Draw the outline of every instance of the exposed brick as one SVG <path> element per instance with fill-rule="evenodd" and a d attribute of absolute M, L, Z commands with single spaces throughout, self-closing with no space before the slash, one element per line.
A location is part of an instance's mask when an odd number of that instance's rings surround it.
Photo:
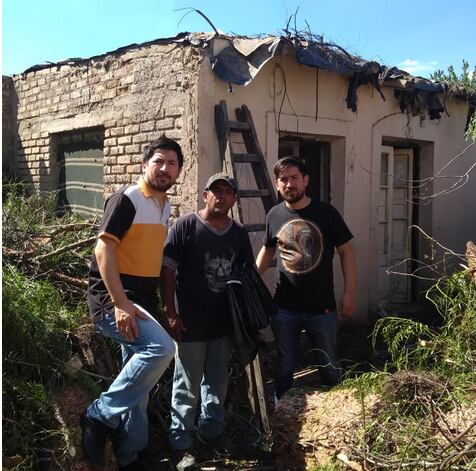
<path fill-rule="evenodd" d="M 119 156 L 117 159 L 117 164 L 130 164 L 131 160 L 129 156 L 127 155 L 122 155 L 124 156 Z"/>
<path fill-rule="evenodd" d="M 104 175 L 103 179 L 105 184 L 110 184 L 115 183 L 116 179 L 116 175 Z"/>
<path fill-rule="evenodd" d="M 110 131 L 110 135 L 113 136 L 122 136 L 124 133 L 124 127 L 121 126 L 121 127 L 112 128 Z"/>
<path fill-rule="evenodd" d="M 129 173 L 140 174 L 141 172 L 141 165 L 135 164 L 137 165 L 128 165 L 127 168 L 127 172 Z"/>
<path fill-rule="evenodd" d="M 134 75 L 131 75 L 121 78 L 120 83 L 122 85 L 129 85 L 133 83 L 134 83 L 134 79 L 135 79 Z"/>
<path fill-rule="evenodd" d="M 156 122 L 156 126 L 157 130 L 170 129 L 174 127 L 174 119 L 172 118 L 166 118 Z"/>
<path fill-rule="evenodd" d="M 135 124 L 133 125 L 131 125 L 125 126 L 124 130 L 125 134 L 135 134 L 139 132 L 139 125 Z"/>
<path fill-rule="evenodd" d="M 133 154 L 138 153 L 142 150 L 140 150 L 140 146 L 137 144 L 133 144 L 135 145 L 129 145 L 125 147 L 125 152 L 128 154 Z"/>
<path fill-rule="evenodd" d="M 152 121 L 148 121 L 150 122 L 147 122 L 140 124 L 140 131 L 143 132 L 153 131 L 155 128 L 155 123 Z"/>
<path fill-rule="evenodd" d="M 148 141 L 147 134 L 139 134 L 134 136 L 133 137 L 133 142 L 136 143 L 143 143 Z"/>
<path fill-rule="evenodd" d="M 111 167 L 111 173 L 116 174 L 120 174 L 125 172 L 126 167 L 123 165 L 115 165 Z"/>
<path fill-rule="evenodd" d="M 117 79 L 115 79 L 107 81 L 105 85 L 106 85 L 106 89 L 112 89 L 117 87 L 119 82 Z"/>
<path fill-rule="evenodd" d="M 128 144 L 132 143 L 132 136 L 122 136 L 117 139 L 118 144 Z"/>
<path fill-rule="evenodd" d="M 117 145 L 117 138 L 113 137 L 108 137 L 108 131 L 110 130 L 106 130 L 104 144 L 105 148 L 107 146 L 113 146 Z"/>
<path fill-rule="evenodd" d="M 106 99 L 110 99 L 114 98 L 117 94 L 116 90 L 114 89 L 110 89 L 112 90 L 108 90 L 103 94 L 103 98 Z"/>

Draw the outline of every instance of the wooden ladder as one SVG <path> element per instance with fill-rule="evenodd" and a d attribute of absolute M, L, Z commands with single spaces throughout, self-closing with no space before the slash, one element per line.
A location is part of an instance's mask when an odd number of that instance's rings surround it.
<path fill-rule="evenodd" d="M 237 164 L 250 164 L 256 184 L 256 188 L 245 189 L 240 186 L 237 196 L 236 210 L 232 215 L 243 224 L 244 220 L 242 198 L 260 198 L 266 215 L 272 207 L 277 204 L 277 200 L 273 185 L 269 176 L 263 154 L 260 147 L 250 111 L 245 104 L 236 109 L 236 121 L 229 120 L 225 101 L 220 101 L 220 104 L 215 106 L 215 122 L 219 144 L 220 154 L 223 166 L 223 171 L 238 180 Z M 246 153 L 237 153 L 233 152 L 232 134 L 240 136 L 246 149 Z M 265 231 L 265 223 L 244 224 L 249 232 Z"/>
<path fill-rule="evenodd" d="M 251 166 L 251 172 L 254 177 L 256 187 L 244 189 L 240 183 L 235 206 L 232 211 L 235 219 L 244 224 L 248 232 L 259 232 L 265 230 L 265 222 L 253 223 L 245 222 L 243 207 L 243 199 L 261 199 L 265 214 L 277 203 L 277 199 L 258 140 L 251 114 L 247 106 L 243 105 L 236 109 L 236 121 L 228 119 L 226 102 L 222 100 L 215 108 L 215 122 L 223 171 L 238 181 L 237 164 L 247 165 Z M 267 406 L 261 370 L 261 362 L 258 354 L 254 361 L 246 367 L 246 372 L 249 382 L 249 398 L 254 414 L 260 416 L 262 428 L 265 433 L 270 433 L 270 429 Z M 241 140 L 240 144 L 245 148 L 246 152 L 234 152 L 232 141 L 236 138 Z"/>

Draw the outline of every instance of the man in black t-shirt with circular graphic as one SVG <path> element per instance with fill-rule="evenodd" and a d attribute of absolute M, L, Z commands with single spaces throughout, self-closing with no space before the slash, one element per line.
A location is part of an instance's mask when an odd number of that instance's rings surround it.
<path fill-rule="evenodd" d="M 275 393 L 278 400 L 292 385 L 294 372 L 299 362 L 299 341 L 302 330 L 307 332 L 322 378 L 327 384 L 334 385 L 340 381 L 340 369 L 338 364 L 336 343 L 338 319 L 338 313 L 344 317 L 352 315 L 355 310 L 355 260 L 350 242 L 352 234 L 336 209 L 329 204 L 313 200 L 304 193 L 310 179 L 304 164 L 296 158 L 289 157 L 278 160 L 274 167 L 276 187 L 284 201 L 271 209 L 267 216 L 265 241 L 256 261 L 259 272 L 263 273 L 270 265 L 278 247 L 278 261 L 276 279 L 275 301 L 278 306 L 278 314 L 272 318 L 271 325 L 276 343 L 278 357 L 275 375 Z M 338 307 L 335 300 L 333 276 L 333 258 L 335 248 L 339 254 L 344 278 L 344 293 Z"/>

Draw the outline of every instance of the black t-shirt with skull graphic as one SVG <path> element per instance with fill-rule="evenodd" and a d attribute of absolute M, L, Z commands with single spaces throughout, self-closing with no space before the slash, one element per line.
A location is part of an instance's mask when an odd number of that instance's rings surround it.
<path fill-rule="evenodd" d="M 338 211 L 330 204 L 313 200 L 305 208 L 297 210 L 289 209 L 284 202 L 272 208 L 267 216 L 265 246 L 278 248 L 278 262 L 276 278 L 275 303 L 282 308 L 300 312 L 317 313 L 336 310 L 333 277 L 333 258 L 335 248 L 349 241 L 353 236 Z"/>
<path fill-rule="evenodd" d="M 177 219 L 168 234 L 164 249 L 163 266 L 176 270 L 176 292 L 178 304 L 178 311 L 183 321 L 186 330 L 183 334 L 182 341 L 204 341 L 224 336 L 232 332 L 232 326 L 225 286 L 235 269 L 245 262 L 255 262 L 247 231 L 244 226 L 231 219 L 225 230 L 218 230 L 208 223 L 197 213 L 191 213 Z"/>

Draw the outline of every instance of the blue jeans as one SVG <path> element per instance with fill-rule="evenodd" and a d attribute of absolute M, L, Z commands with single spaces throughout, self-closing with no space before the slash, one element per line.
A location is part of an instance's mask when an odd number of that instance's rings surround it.
<path fill-rule="evenodd" d="M 299 365 L 299 341 L 302 330 L 306 330 L 315 358 L 316 364 L 324 381 L 332 386 L 339 382 L 341 372 L 338 364 L 337 353 L 337 335 L 338 321 L 336 312 L 324 313 L 313 313 L 297 312 L 285 309 L 279 308 L 277 314 L 271 318 L 271 327 L 275 338 L 277 353 L 277 363 L 275 371 L 275 394 L 278 399 L 293 385 L 293 374 Z"/>
<path fill-rule="evenodd" d="M 201 402 L 198 422 L 198 431 L 205 438 L 217 437 L 223 430 L 225 415 L 224 403 L 228 386 L 228 367 L 233 349 L 233 341 L 231 335 L 222 338 L 201 342 L 178 342 L 175 358 L 171 411 L 171 423 L 169 431 L 169 441 L 171 446 L 176 449 L 187 449 L 192 446 L 197 408 L 199 398 Z"/>
<path fill-rule="evenodd" d="M 103 319 L 95 324 L 97 330 L 103 335 L 111 338 L 121 345 L 123 364 L 123 368 L 107 391 L 101 393 L 100 397 L 91 403 L 87 409 L 86 416 L 100 421 L 109 427 L 117 430 L 117 441 L 115 445 L 115 455 L 119 466 L 124 466 L 137 459 L 137 452 L 146 447 L 148 442 L 148 423 L 147 408 L 149 393 L 166 369 L 173 357 L 175 350 L 174 342 L 161 325 L 146 311 L 140 305 L 134 305 L 149 316 L 148 321 L 136 317 L 140 336 L 133 341 L 129 341 L 120 334 L 116 326 L 114 314 L 110 313 L 104 315 Z"/>

